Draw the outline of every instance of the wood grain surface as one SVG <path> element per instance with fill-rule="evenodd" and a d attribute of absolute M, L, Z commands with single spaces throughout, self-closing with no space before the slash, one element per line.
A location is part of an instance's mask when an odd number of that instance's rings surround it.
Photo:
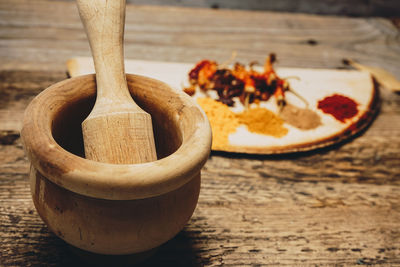
<path fill-rule="evenodd" d="M 261 1 L 257 0 L 248 0 L 244 1 L 240 0 L 205 0 L 201 1 L 195 0 L 127 0 L 128 3 L 146 5 L 167 5 L 193 7 L 207 7 L 215 9 L 221 8 L 253 10 L 261 10 L 287 12 L 298 12 L 316 14 L 347 15 L 354 16 L 382 16 L 389 17 L 399 15 L 400 7 L 399 2 L 392 0 L 334 0 L 336 1 L 326 0 L 319 1 L 311 0 L 282 0 L 278 1 L 274 0 L 265 0 Z"/>
<path fill-rule="evenodd" d="M 308 153 L 264 157 L 213 153 L 202 172 L 202 187 L 198 206 L 192 218 L 182 232 L 160 248 L 145 266 L 280 266 L 348 266 L 367 265 L 400 266 L 400 95 L 380 87 L 382 101 L 379 115 L 370 127 L 356 138 L 336 146 Z M 378 18 L 350 18 L 278 13 L 157 7 L 139 7 L 127 5 L 126 57 L 130 58 L 194 63 L 203 57 L 223 61 L 231 56 L 233 49 L 239 53 L 237 59 L 245 63 L 254 60 L 262 61 L 270 51 L 277 52 L 280 66 L 337 68 L 342 66 L 341 59 L 347 57 L 369 65 L 385 68 L 400 79 L 400 48 L 399 30 L 389 20 Z M 89 56 L 90 52 L 75 4 L 71 2 L 52 1 L 0 0 L 0 266 L 70 266 L 85 265 L 69 250 L 68 246 L 49 231 L 36 212 L 29 193 L 28 171 L 29 167 L 19 136 L 19 129 L 24 109 L 31 99 L 49 85 L 66 78 L 65 60 L 74 56 Z"/>

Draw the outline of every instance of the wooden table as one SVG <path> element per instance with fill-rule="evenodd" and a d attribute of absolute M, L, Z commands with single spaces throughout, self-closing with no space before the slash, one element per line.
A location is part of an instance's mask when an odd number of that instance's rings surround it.
<path fill-rule="evenodd" d="M 389 266 L 400 265 L 400 95 L 381 87 L 382 104 L 379 116 L 367 130 L 355 138 L 340 145 L 308 153 L 277 156 L 259 156 L 213 153 L 204 167 L 201 194 L 197 208 L 192 218 L 182 232 L 159 249 L 157 253 L 147 264 L 163 266 L 266 265 L 310 266 L 383 264 Z M 400 45 L 399 30 L 391 20 L 379 18 L 352 18 L 261 12 L 137 6 L 128 5 L 127 10 L 126 41 L 126 58 L 196 63 L 200 59 L 208 58 L 223 62 L 231 56 L 232 51 L 238 51 L 237 60 L 244 63 L 256 60 L 262 61 L 269 52 L 277 53 L 280 66 L 293 67 L 341 68 L 344 56 L 363 63 L 385 68 L 400 79 Z M 0 0 L 0 266 L 71 266 L 79 264 L 79 259 L 72 254 L 65 243 L 50 232 L 37 213 L 31 200 L 28 177 L 28 165 L 19 136 L 23 111 L 31 99 L 48 86 L 67 77 L 65 61 L 72 56 L 90 56 L 89 46 L 74 2 L 18 0 Z"/>

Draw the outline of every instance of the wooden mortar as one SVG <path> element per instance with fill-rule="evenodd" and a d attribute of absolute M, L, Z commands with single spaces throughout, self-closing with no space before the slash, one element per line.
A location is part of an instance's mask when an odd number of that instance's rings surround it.
<path fill-rule="evenodd" d="M 95 75 L 85 75 L 60 82 L 46 89 L 33 100 L 26 110 L 21 134 L 26 152 L 31 162 L 30 176 L 32 197 L 38 213 L 53 232 L 68 243 L 82 250 L 100 254 L 117 255 L 141 253 L 157 247 L 175 236 L 184 226 L 193 214 L 198 198 L 200 187 L 200 171 L 209 156 L 211 142 L 211 129 L 204 113 L 189 96 L 172 89 L 164 83 L 152 79 L 134 75 L 127 75 L 128 87 L 137 104 L 152 116 L 157 155 L 159 160 L 140 164 L 113 164 L 97 162 L 83 158 L 82 132 L 80 126 L 94 105 L 95 97 Z"/>

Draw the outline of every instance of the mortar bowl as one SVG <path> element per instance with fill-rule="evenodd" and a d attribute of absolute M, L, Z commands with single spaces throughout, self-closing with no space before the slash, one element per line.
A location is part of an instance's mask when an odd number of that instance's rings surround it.
<path fill-rule="evenodd" d="M 31 163 L 30 174 L 31 191 L 34 204 L 39 214 L 51 231 L 74 247 L 93 253 L 111 255 L 124 255 L 140 253 L 152 250 L 174 237 L 185 225 L 191 217 L 197 204 L 200 188 L 200 172 L 210 153 L 211 133 L 209 123 L 204 113 L 189 96 L 153 79 L 127 74 L 127 80 L 129 89 L 136 103 L 152 116 L 158 161 L 139 164 L 108 164 L 85 159 L 81 128 L 82 121 L 87 117 L 95 102 L 95 75 L 87 75 L 65 80 L 55 84 L 44 90 L 30 103 L 25 112 L 21 135 L 26 153 Z"/>

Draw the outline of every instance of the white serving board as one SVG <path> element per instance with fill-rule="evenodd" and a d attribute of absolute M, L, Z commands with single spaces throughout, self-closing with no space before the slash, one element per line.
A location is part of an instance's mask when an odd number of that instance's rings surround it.
<path fill-rule="evenodd" d="M 321 118 L 322 125 L 314 129 L 308 130 L 301 130 L 285 123 L 285 127 L 289 130 L 287 135 L 279 138 L 249 132 L 245 126 L 239 126 L 237 132 L 229 135 L 229 143 L 222 151 L 246 153 L 267 154 L 287 153 L 310 150 L 334 144 L 342 141 L 353 136 L 365 128 L 373 119 L 378 109 L 378 92 L 369 73 L 365 72 L 350 70 L 321 69 L 277 68 L 276 72 L 281 78 L 295 76 L 300 79 L 293 79 L 289 81 L 292 88 L 309 102 L 309 108 L 318 113 Z M 188 84 L 187 77 L 189 71 L 193 68 L 195 64 L 150 61 L 134 60 L 125 60 L 126 73 L 142 75 L 161 80 L 177 90 L 181 91 L 184 86 Z M 359 111 L 357 115 L 344 123 L 337 120 L 332 116 L 324 113 L 317 108 L 318 101 L 333 94 L 339 94 L 349 97 L 357 102 Z M 88 57 L 78 57 L 71 59 L 67 62 L 68 71 L 71 77 L 87 74 L 94 73 L 94 69 L 92 59 Z M 272 98 L 265 102 L 260 105 L 274 112 L 278 113 L 278 107 Z M 305 104 L 298 98 L 287 92 L 287 101 L 302 108 Z M 243 108 L 242 104 L 237 104 L 231 109 L 235 112 L 240 112 Z M 204 97 L 203 93 L 199 92 L 192 97 Z"/>

